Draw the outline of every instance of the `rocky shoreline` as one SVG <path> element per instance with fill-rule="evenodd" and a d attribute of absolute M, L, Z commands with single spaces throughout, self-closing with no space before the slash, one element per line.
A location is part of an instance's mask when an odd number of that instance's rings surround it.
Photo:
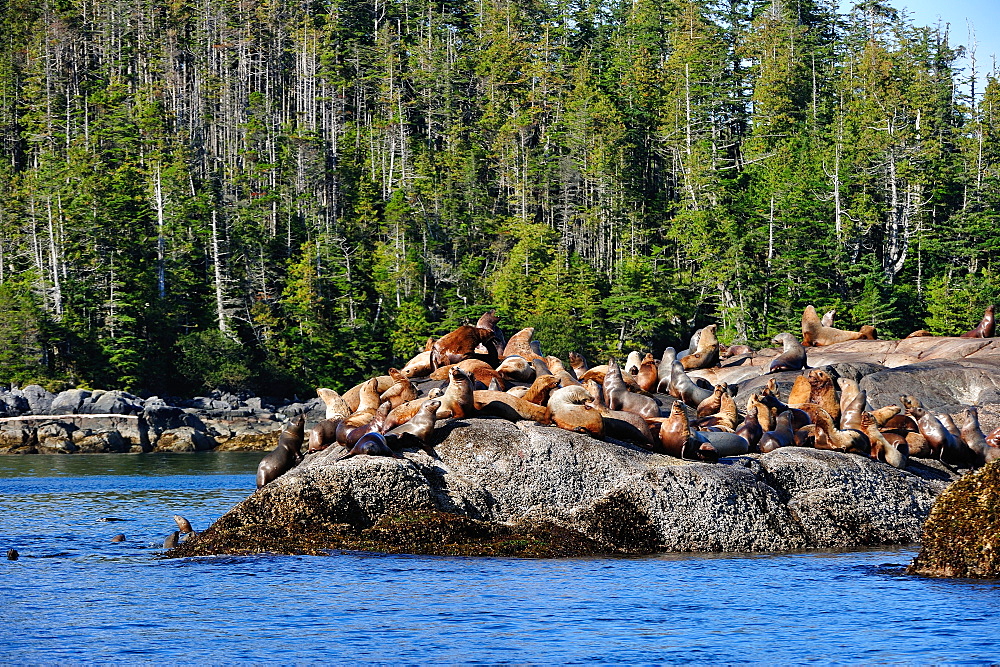
<path fill-rule="evenodd" d="M 0 390 L 0 454 L 37 454 L 180 452 L 211 451 L 268 450 L 275 446 L 280 431 L 289 419 L 302 415 L 314 422 L 323 419 L 324 405 L 319 398 L 308 400 L 274 400 L 217 393 L 213 396 L 188 399 L 151 397 L 145 399 L 126 392 L 73 389 L 54 394 L 37 385 Z"/>

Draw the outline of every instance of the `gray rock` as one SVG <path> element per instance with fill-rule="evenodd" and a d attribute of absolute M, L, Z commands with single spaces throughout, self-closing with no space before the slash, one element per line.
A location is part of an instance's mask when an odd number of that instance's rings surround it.
<path fill-rule="evenodd" d="M 76 426 L 67 422 L 47 422 L 38 426 L 36 432 L 37 447 L 40 453 L 75 453 L 79 448 L 72 442 L 72 433 L 76 430 Z"/>
<path fill-rule="evenodd" d="M 22 396 L 27 400 L 31 414 L 40 415 L 50 414 L 51 406 L 54 399 L 55 395 L 38 385 L 29 385 L 13 392 Z"/>
<path fill-rule="evenodd" d="M 83 402 L 80 411 L 90 414 L 119 414 L 130 415 L 142 413 L 143 407 L 141 400 L 125 392 L 115 391 L 102 392 L 98 397 L 96 394 Z"/>
<path fill-rule="evenodd" d="M 978 405 L 991 402 L 989 399 L 1000 391 L 1000 357 L 976 357 L 956 360 L 932 360 L 889 369 L 865 376 L 858 385 L 867 392 L 869 403 L 875 408 L 898 404 L 901 395 L 916 395 L 925 407 L 932 411 L 953 413 L 968 405 Z"/>
<path fill-rule="evenodd" d="M 406 460 L 364 456 L 339 461 L 335 449 L 308 456 L 305 461 L 234 508 L 227 517 L 241 525 L 349 525 L 354 529 L 366 529 L 383 517 L 403 512 L 436 510 L 492 522 L 516 524 L 550 521 L 574 530 L 619 552 L 680 551 L 765 551 L 810 548 L 857 547 L 915 542 L 933 501 L 955 474 L 918 463 L 904 471 L 858 456 L 789 447 L 764 455 L 736 457 L 717 465 L 688 462 L 554 428 L 494 419 L 467 419 L 440 427 L 435 459 L 421 451 L 406 452 Z"/>
<path fill-rule="evenodd" d="M 85 399 L 89 398 L 93 392 L 80 389 L 69 389 L 56 395 L 51 404 L 49 414 L 55 415 L 72 414 L 80 413 L 79 412 Z"/>
<path fill-rule="evenodd" d="M 95 430 L 87 428 L 81 428 L 72 432 L 71 437 L 73 443 L 80 453 L 119 453 L 128 452 L 132 449 L 130 445 L 118 430 Z"/>

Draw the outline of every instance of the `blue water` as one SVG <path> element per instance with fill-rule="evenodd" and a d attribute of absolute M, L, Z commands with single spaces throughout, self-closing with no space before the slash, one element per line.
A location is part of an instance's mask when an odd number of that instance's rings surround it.
<path fill-rule="evenodd" d="M 154 559 L 178 512 L 202 529 L 253 490 L 257 454 L 210 454 L 0 457 L 0 549 L 16 548 L 22 556 L 16 561 L 0 560 L 0 661 L 7 663 L 153 662 L 210 663 L 253 662 L 597 662 L 918 663 L 943 662 L 984 663 L 1000 661 L 1000 583 L 928 579 L 904 575 L 901 568 L 916 554 L 913 549 L 756 555 L 739 554 L 545 560 L 449 558 L 342 553 L 327 557 L 257 556 L 163 561 Z M 109 542 L 118 532 L 127 535 L 126 543 Z"/>

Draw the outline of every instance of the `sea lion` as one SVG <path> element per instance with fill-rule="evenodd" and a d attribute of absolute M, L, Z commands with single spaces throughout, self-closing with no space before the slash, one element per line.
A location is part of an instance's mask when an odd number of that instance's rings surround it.
<path fill-rule="evenodd" d="M 430 441 L 436 426 L 436 413 L 441 404 L 439 400 L 431 399 L 424 402 L 413 417 L 407 423 L 399 425 L 386 433 L 386 442 L 391 445 L 397 442 L 404 446 L 408 440 L 416 440 L 425 450 Z"/>
<path fill-rule="evenodd" d="M 758 443 L 759 450 L 763 453 L 767 453 L 779 448 L 792 446 L 794 442 L 794 431 L 792 427 L 791 412 L 787 410 L 777 415 L 774 429 L 763 433 Z"/>
<path fill-rule="evenodd" d="M 774 373 L 784 371 L 794 371 L 801 370 L 806 367 L 807 357 L 805 348 L 791 333 L 780 333 L 772 338 L 772 343 L 781 344 L 783 348 L 782 352 L 773 359 L 770 364 L 767 373 Z"/>
<path fill-rule="evenodd" d="M 863 430 L 861 418 L 863 414 L 866 414 L 867 400 L 867 392 L 860 388 L 851 401 L 846 404 L 841 403 L 843 411 L 840 416 L 839 423 L 841 429 L 848 429 Z M 870 415 L 874 424 L 877 426 L 877 422 L 874 416 Z"/>
<path fill-rule="evenodd" d="M 578 379 L 583 373 L 587 371 L 589 367 L 588 363 L 583 355 L 572 351 L 568 354 L 571 367 Z"/>
<path fill-rule="evenodd" d="M 808 403 L 822 407 L 832 418 L 835 422 L 839 420 L 841 411 L 834 386 L 833 379 L 829 374 L 820 369 L 812 369 L 807 376 L 798 376 L 787 401 L 789 405 L 795 405 L 803 403 Z M 804 380 L 804 386 L 805 392 L 804 396 L 800 393 L 803 385 L 799 380 Z"/>
<path fill-rule="evenodd" d="M 655 392 L 658 381 L 658 364 L 652 354 L 647 353 L 641 362 L 636 377 L 636 381 L 640 388 L 648 392 Z"/>
<path fill-rule="evenodd" d="M 521 382 L 531 382 L 535 379 L 536 375 L 535 369 L 529 361 L 520 355 L 511 355 L 504 358 L 495 370 L 500 376 L 512 381 Z"/>
<path fill-rule="evenodd" d="M 274 450 L 266 455 L 259 463 L 256 476 L 256 484 L 259 489 L 293 468 L 301 461 L 300 449 L 304 438 L 304 429 L 305 419 L 304 415 L 300 415 L 297 420 L 279 434 L 278 445 Z"/>
<path fill-rule="evenodd" d="M 705 417 L 717 413 L 721 406 L 723 394 L 727 393 L 728 386 L 725 382 L 715 385 L 713 392 L 710 396 L 698 404 L 696 411 L 697 417 Z"/>
<path fill-rule="evenodd" d="M 659 447 L 654 447 L 654 451 L 668 454 L 683 459 L 695 459 L 713 462 L 718 459 L 718 454 L 710 443 L 699 440 L 692 431 L 689 424 L 687 415 L 682 406 L 682 402 L 676 401 L 672 406 L 668 417 L 648 420 L 659 424 Z"/>
<path fill-rule="evenodd" d="M 657 368 L 657 378 L 656 393 L 669 393 L 672 370 L 676 355 L 676 353 L 673 347 L 667 347 L 662 354 L 660 362 Z"/>
<path fill-rule="evenodd" d="M 163 542 L 162 546 L 169 549 L 177 547 L 179 543 L 179 539 L 180 535 L 179 531 L 174 531 L 166 537 Z"/>
<path fill-rule="evenodd" d="M 625 363 L 621 367 L 622 372 L 630 374 L 634 376 L 638 373 L 638 370 L 642 360 L 642 354 L 636 350 L 633 350 L 628 353 Z"/>
<path fill-rule="evenodd" d="M 824 314 L 820 321 L 822 326 L 827 327 L 833 327 L 835 314 L 836 314 L 836 309 L 832 309 Z"/>
<path fill-rule="evenodd" d="M 337 437 L 337 441 L 346 447 L 350 448 L 355 444 L 366 434 L 372 432 L 382 433 L 384 431 L 385 421 L 392 407 L 390 403 L 386 402 L 381 404 L 369 420 L 362 424 L 351 428 L 346 419 L 338 426 Z"/>
<path fill-rule="evenodd" d="M 337 429 L 339 425 L 343 420 L 340 418 L 326 419 L 319 422 L 309 431 L 307 452 L 312 453 L 324 450 L 331 444 L 337 441 Z"/>
<path fill-rule="evenodd" d="M 547 424 L 551 421 L 550 409 L 545 406 L 536 404 L 503 392 L 484 390 L 478 390 L 473 392 L 474 407 L 478 413 L 499 416 L 511 421 L 526 420 Z"/>
<path fill-rule="evenodd" d="M 808 305 L 804 310 L 802 318 L 802 345 L 807 346 L 825 346 L 852 340 L 865 339 L 873 340 L 877 338 L 875 328 L 869 325 L 863 326 L 859 332 L 855 332 L 824 326 L 819 318 L 815 309 L 812 305 Z"/>
<path fill-rule="evenodd" d="M 389 402 L 392 408 L 418 397 L 418 393 L 412 382 L 403 374 L 398 370 L 394 368 L 390 368 L 388 372 L 395 382 L 392 386 L 380 395 L 380 400 L 382 403 Z"/>
<path fill-rule="evenodd" d="M 735 431 L 739 418 L 738 411 L 735 402 L 731 396 L 727 391 L 723 391 L 720 397 L 720 404 L 718 409 L 715 413 L 702 417 L 697 420 L 697 425 L 699 429 L 705 430 L 711 428 L 715 430 L 719 430 L 731 432 Z"/>
<path fill-rule="evenodd" d="M 591 404 L 599 411 L 604 421 L 604 432 L 606 437 L 633 443 L 649 449 L 657 442 L 645 420 L 641 417 L 629 412 L 617 410 L 610 410 L 604 402 L 602 386 L 594 380 L 588 380 L 584 386 L 592 398 Z"/>
<path fill-rule="evenodd" d="M 455 364 L 454 364 L 471 376 L 475 382 L 481 383 L 484 387 L 488 387 L 495 379 L 500 385 L 500 391 L 506 390 L 506 383 L 502 374 L 496 370 L 488 363 L 479 359 L 467 359 Z M 445 380 L 449 378 L 449 373 L 452 365 L 437 368 L 429 377 L 433 380 Z"/>
<path fill-rule="evenodd" d="M 501 329 L 497 326 L 499 319 L 493 310 L 489 310 L 482 315 L 477 322 L 476 327 L 490 331 L 492 335 L 492 339 L 489 344 L 493 346 L 495 353 L 498 357 L 502 357 L 506 343 L 504 335 Z"/>
<path fill-rule="evenodd" d="M 6 555 L 7 559 L 11 561 L 16 561 L 19 557 L 19 552 L 15 549 L 11 548 L 7 550 Z"/>
<path fill-rule="evenodd" d="M 362 391 L 372 391 L 378 396 L 390 389 L 395 383 L 394 377 L 387 375 L 382 375 L 359 383 L 343 394 L 344 401 L 353 413 L 355 413 L 363 409 L 369 409 L 373 410 L 378 405 L 370 405 L 361 409 L 362 398 Z M 366 397 L 370 400 L 370 395 Z M 372 380 L 375 381 L 373 385 Z"/>
<path fill-rule="evenodd" d="M 426 377 L 434 370 L 431 360 L 431 351 L 425 350 L 408 361 L 400 371 L 406 378 L 422 377 Z"/>
<path fill-rule="evenodd" d="M 535 329 L 530 327 L 520 330 L 509 338 L 503 352 L 503 357 L 508 357 L 514 355 L 520 356 L 524 358 L 529 362 L 541 356 L 531 348 L 531 340 Z"/>
<path fill-rule="evenodd" d="M 184 517 L 180 515 L 173 515 L 173 519 L 178 527 L 179 532 L 183 534 L 190 534 L 195 532 L 192 526 L 188 520 Z"/>
<path fill-rule="evenodd" d="M 534 369 L 536 378 L 543 375 L 553 375 L 547 365 L 541 357 L 536 357 L 531 360 L 531 364 Z"/>
<path fill-rule="evenodd" d="M 344 460 L 359 455 L 391 457 L 394 458 L 403 458 L 389 447 L 385 438 L 381 433 L 375 432 L 371 432 L 364 435 L 340 460 Z"/>
<path fill-rule="evenodd" d="M 544 360 L 550 372 L 555 376 L 559 378 L 562 385 L 565 386 L 573 384 L 581 384 L 576 375 L 566 368 L 562 361 L 557 357 L 548 354 Z"/>
<path fill-rule="evenodd" d="M 927 441 L 931 448 L 933 456 L 947 463 L 956 463 L 962 459 L 960 447 L 946 427 L 932 414 L 921 406 L 919 400 L 912 396 L 901 396 L 901 402 L 907 413 L 916 423 L 920 433 Z"/>
<path fill-rule="evenodd" d="M 712 390 L 707 390 L 699 386 L 688 376 L 680 362 L 675 361 L 672 365 L 672 371 L 668 391 L 669 395 L 682 401 L 687 405 L 696 409 L 698 405 L 712 394 Z"/>
<path fill-rule="evenodd" d="M 317 394 L 323 401 L 326 407 L 325 419 L 342 419 L 347 417 L 354 411 L 339 393 L 331 389 L 325 388 L 317 388 Z"/>
<path fill-rule="evenodd" d="M 493 340 L 493 331 L 471 325 L 463 324 L 434 342 L 431 351 L 431 365 L 435 369 L 452 364 L 456 364 L 470 357 L 480 344 L 486 345 L 488 351 L 492 347 L 488 343 Z M 488 354 L 491 367 L 496 365 L 498 357 L 494 346 L 492 353 Z"/>
<path fill-rule="evenodd" d="M 711 324 L 703 329 L 697 343 L 698 347 L 689 354 L 680 359 L 680 363 L 685 370 L 693 370 L 713 367 L 719 363 L 719 342 L 716 336 L 717 324 Z"/>
<path fill-rule="evenodd" d="M 977 326 L 973 329 L 960 335 L 961 338 L 990 338 L 994 336 L 995 328 L 994 305 L 990 304 L 985 310 L 983 318 Z"/>
<path fill-rule="evenodd" d="M 928 337 L 933 337 L 935 334 L 927 330 L 921 329 L 908 334 L 905 338 Z"/>
<path fill-rule="evenodd" d="M 824 431 L 828 445 L 820 446 L 820 441 L 817 436 L 816 448 L 826 448 L 836 451 L 858 454 L 866 457 L 870 456 L 872 446 L 868 437 L 861 431 L 850 429 L 841 430 L 837 428 L 832 417 L 826 410 L 819 408 L 811 414 L 816 427 Z"/>
<path fill-rule="evenodd" d="M 699 328 L 693 332 L 689 340 L 689 344 L 687 348 L 676 353 L 675 360 L 680 361 L 683 357 L 687 356 L 697 349 L 698 345 L 703 329 Z"/>
<path fill-rule="evenodd" d="M 874 419 L 870 413 L 865 412 L 861 415 L 860 422 L 863 431 L 868 437 L 871 444 L 871 457 L 900 469 L 904 469 L 908 465 L 909 450 L 905 440 L 901 443 L 892 443 L 879 431 Z"/>
<path fill-rule="evenodd" d="M 964 408 L 962 412 L 964 419 L 961 429 L 961 436 L 965 443 L 976 455 L 978 465 L 982 465 L 1000 457 L 1000 449 L 989 446 L 983 433 L 978 420 L 978 408 L 974 406 Z"/>
<path fill-rule="evenodd" d="M 860 391 L 860 387 L 858 383 L 855 379 L 847 377 L 841 377 L 836 379 L 836 383 L 840 390 L 840 408 L 842 416 L 847 410 L 855 400 Z M 867 409 L 867 397 L 865 405 L 861 406 L 861 410 Z"/>
<path fill-rule="evenodd" d="M 628 390 L 619 367 L 615 358 L 611 357 L 608 364 L 608 370 L 605 376 L 603 384 L 604 395 L 608 408 L 615 410 L 622 410 L 636 414 L 646 419 L 660 417 L 659 406 L 654 398 L 640 394 L 634 393 Z"/>
<path fill-rule="evenodd" d="M 699 442 L 708 444 L 713 448 L 716 458 L 732 456 L 736 456 L 748 453 L 749 449 L 749 443 L 744 437 L 736 433 L 719 431 L 695 431 L 694 436 Z"/>
<path fill-rule="evenodd" d="M 742 423 L 735 429 L 735 434 L 740 436 L 746 440 L 748 444 L 748 451 L 759 451 L 757 446 L 764 432 L 759 421 L 756 410 L 748 410 Z"/>
<path fill-rule="evenodd" d="M 524 398 L 528 391 L 530 387 L 521 385 L 519 386 L 514 386 L 507 390 L 507 393 L 515 397 L 520 398 Z"/>
<path fill-rule="evenodd" d="M 126 535 L 120 533 L 112 537 L 110 541 L 113 543 L 118 543 L 125 542 L 126 540 Z"/>
<path fill-rule="evenodd" d="M 604 421 L 600 411 L 590 404 L 593 398 L 587 390 L 581 385 L 572 385 L 559 388 L 552 392 L 548 402 L 548 408 L 551 412 L 551 420 L 557 426 L 566 430 L 588 434 L 600 438 L 604 436 Z"/>
<path fill-rule="evenodd" d="M 559 378 L 550 374 L 537 376 L 534 381 L 522 398 L 527 401 L 540 405 L 546 404 L 551 393 L 559 384 Z"/>
<path fill-rule="evenodd" d="M 460 418 L 472 415 L 475 410 L 472 378 L 456 365 L 450 369 L 448 386 L 444 393 L 438 398 L 441 404 L 436 413 L 436 419 Z M 417 414 L 421 405 L 428 400 L 433 400 L 429 397 L 423 397 L 403 404 L 391 410 L 385 421 L 384 429 L 388 431 L 399 425 L 407 422 Z"/>

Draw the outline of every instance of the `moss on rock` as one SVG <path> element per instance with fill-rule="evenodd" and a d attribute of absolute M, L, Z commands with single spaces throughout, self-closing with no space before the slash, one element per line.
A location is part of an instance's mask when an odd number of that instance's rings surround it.
<path fill-rule="evenodd" d="M 996 461 L 951 484 L 937 499 L 925 524 L 921 551 L 909 568 L 910 573 L 946 577 L 1000 578 L 1000 461 Z"/>
<path fill-rule="evenodd" d="M 334 551 L 363 551 L 450 556 L 497 556 L 547 558 L 607 554 L 612 550 L 572 530 L 549 522 L 511 525 L 482 521 L 438 511 L 413 511 L 383 517 L 367 529 L 357 530 L 346 524 L 317 523 L 313 525 L 246 524 L 219 521 L 203 533 L 167 552 L 163 557 L 174 558 L 229 554 L 271 553 L 324 555 Z"/>

